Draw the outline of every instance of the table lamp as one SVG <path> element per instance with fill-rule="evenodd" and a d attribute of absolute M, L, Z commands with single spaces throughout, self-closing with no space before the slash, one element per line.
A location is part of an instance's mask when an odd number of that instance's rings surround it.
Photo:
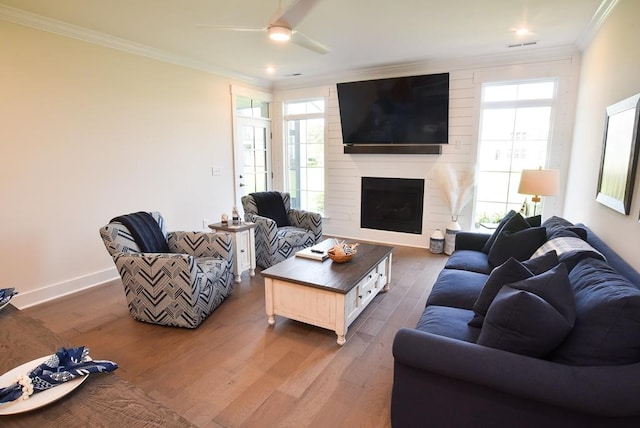
<path fill-rule="evenodd" d="M 526 195 L 532 195 L 531 201 L 534 203 L 533 215 L 537 215 L 538 205 L 541 200 L 540 196 L 552 196 L 557 195 L 559 184 L 559 174 L 557 169 L 542 169 L 541 167 L 538 169 L 530 169 L 522 170 L 521 178 L 519 184 L 518 193 Z"/>

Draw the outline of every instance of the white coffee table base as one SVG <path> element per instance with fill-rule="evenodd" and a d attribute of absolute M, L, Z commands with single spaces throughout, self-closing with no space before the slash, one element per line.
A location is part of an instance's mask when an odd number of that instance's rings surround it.
<path fill-rule="evenodd" d="M 380 291 L 388 290 L 391 278 L 390 271 L 392 256 L 391 252 L 386 258 L 365 275 L 363 279 L 346 294 L 321 288 L 291 282 L 284 280 L 265 277 L 265 296 L 266 310 L 269 325 L 275 325 L 275 314 L 309 324 L 335 331 L 338 345 L 344 345 L 347 332 L 349 326 L 366 307 Z"/>

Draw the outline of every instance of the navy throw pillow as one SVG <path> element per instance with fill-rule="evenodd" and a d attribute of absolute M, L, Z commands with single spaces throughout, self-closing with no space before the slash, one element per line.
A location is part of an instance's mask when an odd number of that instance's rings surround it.
<path fill-rule="evenodd" d="M 536 251 L 540 247 L 546 242 L 546 231 L 544 227 L 532 227 L 514 232 L 508 231 L 504 231 L 499 235 L 489 251 L 488 258 L 490 264 L 497 266 L 505 262 L 510 256 L 522 261 L 530 258 Z"/>
<path fill-rule="evenodd" d="M 499 233 L 501 232 L 505 225 L 513 216 L 517 214 L 515 210 L 511 210 L 502 218 L 494 232 L 489 238 L 486 242 L 482 249 L 485 254 L 488 254 L 490 249 Z"/>
<path fill-rule="evenodd" d="M 520 262 L 514 258 L 510 258 L 503 264 L 495 268 L 490 274 L 473 306 L 474 316 L 468 323 L 469 326 L 476 327 L 481 327 L 485 316 L 489 307 L 497 294 L 504 285 L 522 280 L 534 276 L 534 274 Z"/>
<path fill-rule="evenodd" d="M 490 306 L 477 342 L 477 344 L 537 358 L 547 356 L 563 342 L 574 326 L 576 315 L 575 301 L 569 280 L 567 270 L 563 263 L 544 273 L 503 287 Z"/>
<path fill-rule="evenodd" d="M 545 272 L 558 265 L 558 258 L 555 251 L 550 251 L 544 255 L 521 262 L 513 258 L 508 259 L 507 261 L 493 270 L 489 276 L 473 306 L 474 316 L 468 324 L 473 327 L 481 327 L 485 316 L 489 307 L 500 290 L 504 285 L 519 281 Z"/>
<path fill-rule="evenodd" d="M 552 250 L 536 257 L 531 258 L 522 262 L 522 264 L 526 267 L 533 273 L 537 275 L 547 271 L 556 266 L 560 261 L 556 251 Z"/>
<path fill-rule="evenodd" d="M 537 216 L 526 217 L 525 219 L 530 226 L 533 227 L 539 227 L 542 225 L 541 222 L 541 215 L 537 215 Z"/>

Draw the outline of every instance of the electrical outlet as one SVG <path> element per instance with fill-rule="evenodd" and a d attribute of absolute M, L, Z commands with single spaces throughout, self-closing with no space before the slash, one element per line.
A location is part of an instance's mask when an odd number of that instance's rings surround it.
<path fill-rule="evenodd" d="M 222 175 L 222 168 L 218 166 L 214 166 L 211 168 L 211 172 L 212 176 L 218 176 Z"/>

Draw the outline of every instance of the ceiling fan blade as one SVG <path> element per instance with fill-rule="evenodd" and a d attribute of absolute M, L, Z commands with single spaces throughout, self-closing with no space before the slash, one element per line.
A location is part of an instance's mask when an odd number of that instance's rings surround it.
<path fill-rule="evenodd" d="M 293 31 L 291 39 L 293 43 L 300 46 L 313 51 L 320 54 L 325 54 L 331 51 L 328 47 L 306 36 L 298 31 Z"/>
<path fill-rule="evenodd" d="M 266 27 L 259 28 L 257 27 L 249 27 L 229 25 L 204 24 L 203 24 L 200 24 L 196 27 L 205 28 L 210 28 L 215 30 L 232 31 L 239 31 L 254 32 L 267 31 Z"/>
<path fill-rule="evenodd" d="M 273 18 L 270 23 L 272 25 L 279 25 L 277 24 L 288 26 L 291 28 L 296 27 L 306 16 L 319 1 L 320 0 L 297 0 L 284 11 L 280 15 Z"/>

